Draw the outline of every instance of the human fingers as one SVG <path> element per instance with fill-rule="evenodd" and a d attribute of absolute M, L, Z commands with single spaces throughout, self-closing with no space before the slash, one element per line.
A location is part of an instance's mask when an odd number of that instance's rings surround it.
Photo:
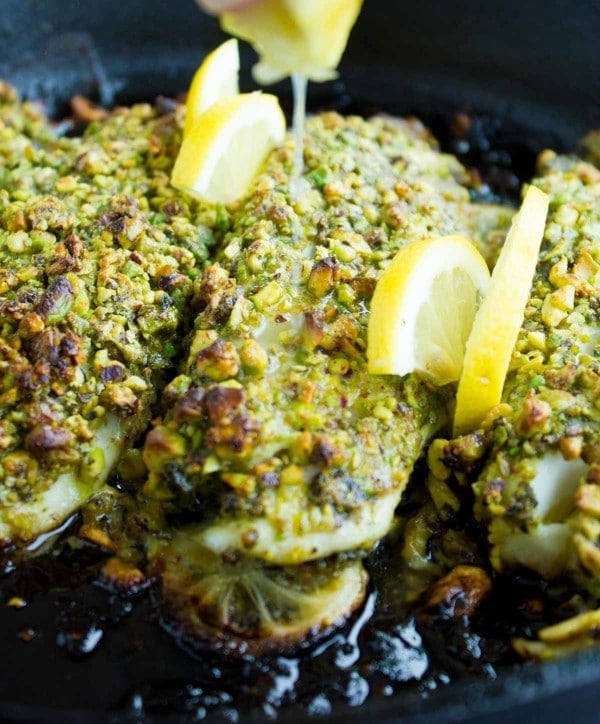
<path fill-rule="evenodd" d="M 262 1 L 263 0 L 196 0 L 197 3 L 207 12 L 211 14 L 220 14 L 226 12 L 243 10 L 244 9 L 252 6 Z"/>

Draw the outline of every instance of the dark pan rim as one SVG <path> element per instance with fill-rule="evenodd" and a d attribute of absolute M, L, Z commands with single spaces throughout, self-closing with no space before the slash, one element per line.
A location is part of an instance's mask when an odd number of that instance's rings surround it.
<path fill-rule="evenodd" d="M 405 724 L 452 724 L 460 722 L 483 723 L 487 716 L 510 711 L 511 720 L 519 715 L 519 708 L 533 702 L 540 704 L 554 696 L 577 694 L 579 689 L 597 681 L 600 658 L 600 650 L 590 650 L 560 660 L 541 663 L 524 663 L 502 670 L 495 679 L 470 678 L 455 681 L 429 694 L 399 691 L 388 697 L 371 698 L 359 706 L 338 705 L 327 718 L 327 722 L 360 722 L 377 715 L 377 722 L 401 722 Z M 189 714 L 164 714 L 140 711 L 59 708 L 8 702 L 0 702 L 0 721 L 10 724 L 79 724 L 84 721 L 88 724 L 125 724 L 129 722 L 190 722 Z M 319 717 L 312 716 L 297 706 L 291 705 L 278 711 L 277 721 L 289 722 L 318 721 Z M 242 716 L 239 721 L 272 721 L 271 717 L 254 715 L 249 718 Z M 577 723 L 579 712 L 573 711 L 573 721 Z M 544 719 L 551 723 L 555 721 L 550 715 Z"/>

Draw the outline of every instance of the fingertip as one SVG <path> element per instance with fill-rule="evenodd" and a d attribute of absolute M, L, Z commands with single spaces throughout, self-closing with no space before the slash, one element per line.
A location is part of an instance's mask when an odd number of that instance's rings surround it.
<path fill-rule="evenodd" d="M 256 4 L 258 0 L 195 0 L 206 12 L 216 15 L 223 13 L 242 10 Z"/>

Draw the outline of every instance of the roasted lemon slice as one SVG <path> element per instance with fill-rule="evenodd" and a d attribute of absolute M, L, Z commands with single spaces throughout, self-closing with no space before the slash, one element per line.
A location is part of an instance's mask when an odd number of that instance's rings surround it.
<path fill-rule="evenodd" d="M 289 649 L 318 634 L 324 634 L 343 623 L 364 600 L 368 578 L 361 562 L 329 563 L 323 561 L 295 566 L 271 566 L 261 561 L 243 558 L 231 560 L 215 554 L 196 541 L 193 531 L 179 531 L 170 543 L 156 546 L 151 555 L 154 569 L 160 580 L 164 617 L 168 624 L 177 628 L 188 640 L 207 644 L 233 654 L 258 654 Z"/>
<path fill-rule="evenodd" d="M 350 31 L 360 11 L 363 0 L 264 0 L 250 7 L 244 7 L 239 11 L 222 14 L 221 21 L 223 29 L 251 43 L 259 54 L 260 60 L 252 72 L 259 83 L 271 83 L 293 74 L 300 74 L 318 82 L 335 77 L 335 71 L 347 42 Z"/>
<path fill-rule="evenodd" d="M 218 102 L 201 114 L 184 139 L 173 169 L 171 180 L 173 186 L 207 201 L 226 203 L 234 201 L 244 195 L 270 150 L 284 140 L 286 127 L 285 118 L 276 97 L 268 94 L 251 93 L 238 95 Z"/>
<path fill-rule="evenodd" d="M 548 205 L 548 196 L 536 187 L 530 185 L 519 211 L 514 218 L 512 225 L 493 271 L 490 287 L 475 318 L 466 346 L 462 373 L 459 381 L 454 422 L 454 434 L 458 435 L 475 428 L 490 409 L 499 404 L 512 353 L 522 324 L 543 237 Z"/>
<path fill-rule="evenodd" d="M 186 113 L 184 135 L 188 135 L 201 114 L 214 104 L 227 98 L 235 96 L 239 93 L 239 55 L 238 40 L 230 39 L 222 44 L 207 56 L 196 72 L 189 89 L 186 104 Z"/>
<path fill-rule="evenodd" d="M 370 373 L 403 375 L 415 371 L 440 385 L 458 380 L 461 369 L 465 346 L 479 303 L 489 284 L 489 272 L 484 259 L 477 250 L 466 238 L 459 236 L 447 236 L 416 242 L 405 247 L 398 252 L 377 283 L 371 303 L 367 349 L 368 365 Z"/>

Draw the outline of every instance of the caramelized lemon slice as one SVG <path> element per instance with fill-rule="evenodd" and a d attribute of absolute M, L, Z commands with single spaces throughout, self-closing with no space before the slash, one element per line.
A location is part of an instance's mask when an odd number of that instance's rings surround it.
<path fill-rule="evenodd" d="M 462 373 L 459 381 L 454 422 L 454 434 L 458 435 L 475 428 L 482 420 L 489 410 L 500 402 L 503 387 L 513 350 L 522 324 L 543 237 L 548 205 L 548 195 L 530 185 L 518 214 L 514 217 L 512 225 L 493 271 L 490 287 L 476 316 L 467 342 Z"/>
<path fill-rule="evenodd" d="M 186 113 L 184 135 L 188 135 L 202 113 L 216 103 L 227 98 L 235 96 L 239 93 L 239 55 L 238 40 L 230 39 L 222 44 L 206 57 L 196 72 L 190 86 L 186 103 Z"/>
<path fill-rule="evenodd" d="M 165 622 L 176 628 L 191 643 L 197 642 L 222 649 L 231 654 L 258 654 L 289 649 L 316 635 L 325 633 L 342 624 L 364 600 L 368 577 L 360 561 L 342 562 L 317 562 L 293 566 L 273 566 L 257 560 L 244 558 L 225 558 L 212 552 L 199 543 L 192 529 L 178 532 L 169 544 L 156 546 L 151 555 L 154 569 L 160 580 Z"/>
<path fill-rule="evenodd" d="M 243 196 L 271 149 L 283 141 L 286 128 L 285 118 L 276 97 L 268 94 L 251 93 L 242 94 L 219 101 L 198 116 L 197 120 L 184 139 L 173 169 L 171 180 L 173 186 L 207 201 L 229 203 Z"/>
<path fill-rule="evenodd" d="M 403 375 L 415 371 L 441 385 L 458 380 L 461 369 L 465 345 L 481 298 L 488 287 L 489 272 L 483 257 L 466 238 L 459 236 L 448 236 L 416 242 L 405 247 L 398 252 L 377 283 L 372 300 L 368 331 L 368 368 L 371 373 Z"/>
<path fill-rule="evenodd" d="M 360 11 L 362 0 L 264 0 L 239 11 L 222 14 L 221 21 L 223 29 L 251 43 L 259 54 L 260 62 L 254 67 L 254 76 L 259 83 L 271 83 L 294 74 L 304 75 L 312 80 L 321 81 L 335 77 L 335 71 L 345 47 L 351 29 Z"/>

